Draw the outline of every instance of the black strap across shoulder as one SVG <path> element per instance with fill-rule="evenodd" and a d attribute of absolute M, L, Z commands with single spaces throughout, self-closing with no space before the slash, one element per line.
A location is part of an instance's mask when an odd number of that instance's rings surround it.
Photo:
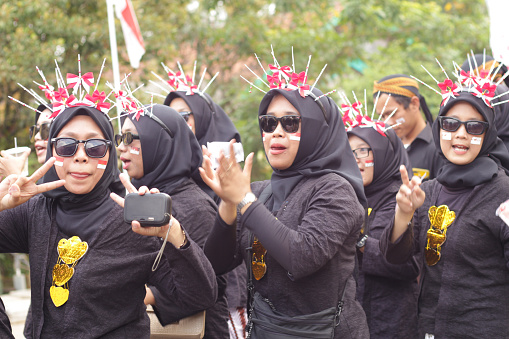
<path fill-rule="evenodd" d="M 251 317 L 253 309 L 254 288 L 252 266 L 251 267 L 252 253 L 252 245 L 254 241 L 254 234 L 250 231 L 248 231 L 248 247 L 245 249 L 247 253 L 246 258 L 246 262 L 248 274 L 248 306 L 249 322 L 247 326 L 248 332 L 248 338 L 250 337 L 252 325 Z M 335 318 L 334 327 L 339 326 L 340 322 L 340 315 L 343 309 L 344 305 L 344 298 L 346 293 L 346 289 L 347 281 L 345 281 L 341 297 L 338 303 L 336 311 Z M 262 191 L 257 199 L 264 205 L 272 195 L 272 188 L 270 182 Z M 334 336 L 334 330 L 333 333 Z"/>

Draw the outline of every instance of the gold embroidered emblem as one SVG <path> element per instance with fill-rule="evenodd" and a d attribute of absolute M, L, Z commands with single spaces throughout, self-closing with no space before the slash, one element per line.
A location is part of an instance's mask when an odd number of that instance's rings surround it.
<path fill-rule="evenodd" d="M 425 258 L 428 266 L 433 266 L 441 259 L 441 247 L 444 243 L 446 239 L 446 234 L 448 227 L 452 224 L 455 219 L 455 212 L 449 210 L 448 206 L 444 205 L 439 206 L 431 206 L 428 212 L 428 216 L 431 224 L 429 229 L 427 232 L 427 243 L 425 249 Z"/>
<path fill-rule="evenodd" d="M 59 307 L 66 303 L 69 297 L 69 288 L 68 283 L 74 274 L 74 268 L 79 260 L 85 255 L 88 250 L 88 246 L 87 242 L 83 242 L 79 237 L 74 236 L 68 239 L 63 238 L 58 242 L 57 249 L 59 256 L 57 263 L 53 268 L 53 283 L 50 289 L 50 296 L 55 306 Z"/>

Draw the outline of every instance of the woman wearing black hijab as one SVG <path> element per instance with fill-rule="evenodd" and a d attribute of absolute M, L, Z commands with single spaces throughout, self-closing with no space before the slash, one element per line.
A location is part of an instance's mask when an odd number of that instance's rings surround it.
<path fill-rule="evenodd" d="M 371 338 L 415 338 L 417 334 L 417 277 L 419 273 L 419 266 L 416 260 L 410 261 L 404 265 L 395 265 L 387 262 L 380 250 L 379 240 L 383 232 L 391 223 L 394 217 L 394 209 L 396 205 L 395 196 L 401 185 L 401 177 L 398 169 L 402 165 L 410 168 L 407 154 L 401 140 L 392 129 L 383 129 L 379 131 L 371 126 L 365 125 L 351 128 L 347 130 L 349 141 L 363 178 L 364 189 L 368 202 L 369 214 L 362 237 L 357 244 L 359 268 L 357 294 L 357 298 L 363 307 L 365 311 Z"/>
<path fill-rule="evenodd" d="M 497 207 L 509 197 L 509 153 L 497 135 L 494 110 L 484 99 L 465 89 L 448 98 L 441 108 L 438 117 L 433 126 L 434 141 L 446 163 L 439 172 L 437 178 L 421 185 L 417 176 L 409 180 L 406 170 L 401 169 L 403 183 L 397 195 L 397 204 L 394 225 L 386 230 L 381 241 L 381 246 L 389 262 L 400 263 L 411 259 L 413 254 L 420 254 L 423 264 L 420 281 L 420 294 L 418 304 L 418 338 L 488 338 L 505 338 L 509 337 L 509 258 L 509 228 L 495 214 Z"/>
<path fill-rule="evenodd" d="M 327 324 L 328 337 L 365 338 L 369 336 L 364 313 L 360 305 L 355 299 L 355 282 L 352 275 L 355 263 L 355 246 L 363 220 L 365 199 L 360 175 L 349 147 L 345 131 L 337 105 L 329 97 L 323 96 L 315 101 L 322 94 L 316 87 L 312 93 L 303 97 L 298 90 L 271 89 L 262 100 L 259 109 L 260 128 L 267 159 L 273 170 L 271 180 L 249 184 L 253 154 L 248 155 L 243 173 L 232 157 L 220 157 L 220 167 L 214 172 L 208 158 L 205 162 L 205 169 L 200 169 L 205 182 L 210 185 L 222 200 L 214 229 L 206 244 L 205 249 L 217 273 L 226 272 L 246 260 L 253 275 L 254 299 L 250 332 L 253 339 L 266 336 L 258 332 L 264 328 L 260 321 L 263 306 L 269 307 L 276 313 L 300 319 L 315 316 L 317 312 L 328 313 L 321 316 Z M 290 329 L 286 324 L 276 330 L 278 336 Z M 344 302 L 344 308 L 338 319 L 336 319 L 340 301 Z M 253 257 L 245 250 L 251 248 Z M 237 219 L 237 207 L 241 210 Z M 330 317 L 330 309 L 335 322 Z M 304 337 L 303 332 L 296 337 Z"/>
<path fill-rule="evenodd" d="M 174 109 L 178 112 L 185 118 L 196 137 L 200 145 L 206 146 L 210 142 L 228 142 L 233 139 L 241 143 L 240 135 L 232 122 L 221 107 L 213 101 L 211 97 L 205 93 L 196 93 L 188 95 L 186 91 L 174 91 L 169 93 L 163 104 Z M 197 170 L 192 176 L 195 182 L 210 196 L 217 201 L 217 197 L 211 189 L 204 183 Z"/>
<path fill-rule="evenodd" d="M 207 143 L 218 142 L 228 142 L 233 139 L 240 143 L 241 139 L 240 135 L 232 122 L 221 107 L 213 101 L 209 94 L 197 92 L 191 92 L 177 88 L 177 90 L 169 93 L 165 99 L 164 104 L 174 109 L 182 115 L 195 135 L 200 145 L 207 147 Z M 245 329 L 244 329 L 247 318 L 246 306 L 247 302 L 247 293 L 244 287 L 246 285 L 247 273 L 244 266 L 240 266 L 225 275 L 227 280 L 227 287 L 226 291 L 230 313 L 229 322 L 231 337 L 244 337 Z M 209 186 L 204 183 L 197 169 L 192 176 L 193 179 L 203 191 L 207 193 L 216 203 L 219 203 L 219 199 Z"/>
<path fill-rule="evenodd" d="M 123 135 L 137 135 L 139 139 L 133 140 L 128 144 L 121 142 L 118 148 L 123 162 L 128 164 L 126 169 L 132 180 L 132 184 L 137 188 L 142 186 L 157 187 L 161 192 L 166 193 L 172 197 L 172 215 L 185 227 L 189 235 L 199 246 L 203 247 L 214 223 L 217 207 L 213 200 L 195 184 L 190 175 L 202 164 L 202 155 L 200 146 L 191 130 L 187 126 L 185 120 L 173 109 L 163 105 L 157 104 L 147 110 L 147 114 L 141 115 L 138 120 L 134 115 L 129 115 L 123 119 L 122 130 Z M 226 284 L 224 277 L 217 277 L 219 289 L 218 298 L 214 307 L 208 309 L 206 313 L 205 338 L 229 338 L 227 322 L 228 314 L 226 298 L 224 291 Z M 152 294 L 154 298 L 145 302 L 156 305 L 158 317 L 168 323 L 178 320 L 187 314 L 180 308 L 176 308 L 174 304 L 160 293 L 157 287 L 151 286 L 148 295 Z M 194 314 L 195 310 L 191 309 L 189 315 Z"/>
<path fill-rule="evenodd" d="M 494 81 L 498 81 L 508 70 L 505 64 L 499 67 L 500 63 L 495 61 L 492 56 L 480 54 L 476 54 L 472 57 L 467 58 L 471 60 L 465 60 L 461 67 L 464 73 L 472 71 L 480 74 L 480 72 L 489 70 L 494 62 L 493 69 L 499 69 L 499 72 L 494 77 Z M 509 102 L 504 103 L 496 106 L 494 106 L 495 114 L 495 123 L 497 127 L 497 135 L 504 143 L 509 150 Z M 499 97 L 492 102 L 500 102 L 509 100 L 509 77 L 506 77 L 497 87 L 494 95 Z"/>
<path fill-rule="evenodd" d="M 216 284 L 212 270 L 202 251 L 192 240 L 182 241 L 184 237 L 178 220 L 172 219 L 173 227 L 141 228 L 136 221 L 131 226 L 123 221 L 123 209 L 110 199 L 110 194 L 122 205 L 124 200 L 114 193 L 123 195 L 124 190 L 118 176 L 116 153 L 113 144 L 113 128 L 107 116 L 95 108 L 80 106 L 66 109 L 53 120 L 49 136 L 52 146 L 47 153 L 49 161 L 29 178 L 10 176 L 0 184 L 0 251 L 30 253 L 32 297 L 32 332 L 29 338 L 90 337 L 124 338 L 128 337 L 149 338 L 149 322 L 143 301 L 145 294 L 145 282 L 157 285 L 175 304 L 185 307 L 196 306 L 196 311 L 210 306 L 215 300 Z M 170 245 L 165 247 L 163 258 L 155 272 L 151 268 L 162 244 L 158 237 L 145 237 L 141 235 L 164 236 L 169 228 Z M 194 294 L 197 288 L 204 292 L 198 299 Z M 45 173 L 42 185 L 34 184 Z M 136 191 L 123 178 L 130 192 Z M 142 188 L 139 194 L 148 194 L 148 188 Z"/>

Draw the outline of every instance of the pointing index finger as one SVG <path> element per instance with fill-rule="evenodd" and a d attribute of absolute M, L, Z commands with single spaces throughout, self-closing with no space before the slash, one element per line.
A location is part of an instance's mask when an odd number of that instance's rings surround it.
<path fill-rule="evenodd" d="M 404 185 L 409 186 L 410 184 L 408 173 L 406 169 L 405 165 L 401 165 L 400 168 L 400 170 L 402 182 Z"/>

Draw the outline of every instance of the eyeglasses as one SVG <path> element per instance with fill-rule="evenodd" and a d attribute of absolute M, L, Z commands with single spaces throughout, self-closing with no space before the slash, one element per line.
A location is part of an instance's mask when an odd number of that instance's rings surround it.
<path fill-rule="evenodd" d="M 431 206 L 428 213 L 431 225 L 427 233 L 427 243 L 425 249 L 425 257 L 427 265 L 430 266 L 437 264 L 441 257 L 441 246 L 446 242 L 446 233 L 448 228 L 455 219 L 455 213 L 449 209 L 445 204 L 440 206 Z"/>
<path fill-rule="evenodd" d="M 186 122 L 188 122 L 190 115 L 194 113 L 190 111 L 182 111 L 178 113 L 183 117 Z"/>
<path fill-rule="evenodd" d="M 263 132 L 267 133 L 271 133 L 275 131 L 280 122 L 284 131 L 288 133 L 296 133 L 298 130 L 300 125 L 301 117 L 296 115 L 286 115 L 279 118 L 271 115 L 260 115 L 259 118 L 259 125 Z"/>
<path fill-rule="evenodd" d="M 41 139 L 46 141 L 49 137 L 49 130 L 51 122 L 46 122 L 39 125 L 34 125 L 29 128 L 29 137 L 31 142 L 35 142 L 35 137 L 39 132 L 40 130 Z"/>
<path fill-rule="evenodd" d="M 62 138 L 55 138 L 51 139 L 51 144 L 54 144 L 56 155 L 63 157 L 69 157 L 73 156 L 76 152 L 79 144 L 84 142 L 85 151 L 88 156 L 92 158 L 101 158 L 105 156 L 108 150 L 111 146 L 112 142 L 108 140 L 100 139 L 76 140 L 75 138 L 64 137 Z"/>
<path fill-rule="evenodd" d="M 267 268 L 265 261 L 267 251 L 255 236 L 252 248 L 252 269 L 253 275 L 256 280 L 260 280 L 266 274 Z"/>
<path fill-rule="evenodd" d="M 354 150 L 352 150 L 354 155 L 356 159 L 360 159 L 365 158 L 369 156 L 369 152 L 373 150 L 371 148 L 361 147 L 363 148 L 358 148 Z"/>
<path fill-rule="evenodd" d="M 451 132 L 457 131 L 462 124 L 465 126 L 467 133 L 474 135 L 479 135 L 483 134 L 485 130 L 489 127 L 489 123 L 481 121 L 472 120 L 468 121 L 462 121 L 454 117 L 438 116 L 440 128 L 446 131 Z"/>
<path fill-rule="evenodd" d="M 140 139 L 139 135 L 135 134 L 132 134 L 131 132 L 128 132 L 124 133 L 115 135 L 115 143 L 117 147 L 123 142 L 125 146 L 129 145 L 130 144 L 135 140 L 139 140 Z"/>

